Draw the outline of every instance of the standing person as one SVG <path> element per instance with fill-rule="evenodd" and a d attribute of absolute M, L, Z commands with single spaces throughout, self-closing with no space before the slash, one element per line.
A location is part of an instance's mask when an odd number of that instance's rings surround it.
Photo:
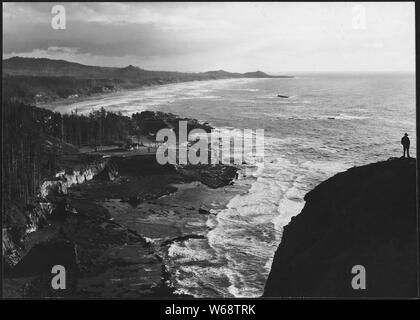
<path fill-rule="evenodd" d="M 403 156 L 404 158 L 407 151 L 407 157 L 410 158 L 409 153 L 410 140 L 407 133 L 405 133 L 401 140 L 401 144 L 403 145 Z"/>

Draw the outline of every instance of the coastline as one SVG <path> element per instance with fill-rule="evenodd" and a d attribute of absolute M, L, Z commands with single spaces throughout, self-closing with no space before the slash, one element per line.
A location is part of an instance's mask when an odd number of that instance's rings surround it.
<path fill-rule="evenodd" d="M 164 87 L 178 84 L 182 84 L 198 82 L 209 82 L 231 80 L 239 80 L 248 79 L 252 80 L 265 79 L 271 79 L 269 78 L 230 78 L 214 79 L 210 79 L 196 80 L 198 79 L 183 81 L 176 81 L 160 84 L 141 85 L 141 86 L 133 88 L 120 88 L 117 90 L 110 92 L 93 93 L 89 95 L 83 95 L 78 97 L 66 98 L 60 98 L 47 102 L 42 102 L 33 104 L 39 108 L 43 108 L 48 110 L 55 111 L 57 107 L 67 106 L 73 104 L 83 102 L 92 101 L 100 99 L 115 97 L 121 95 L 125 95 L 130 93 L 144 90 Z M 293 78 L 292 76 L 287 78 Z M 144 111 L 143 109 L 138 111 Z"/>
<path fill-rule="evenodd" d="M 45 212 L 44 223 L 28 231 L 21 244 L 17 245 L 11 240 L 6 251 L 18 257 L 6 272 L 4 295 L 8 297 L 32 297 L 55 296 L 45 279 L 48 272 L 48 263 L 61 264 L 69 266 L 68 275 L 69 288 L 58 296 L 77 297 L 116 297 L 185 296 L 173 292 L 177 289 L 173 285 L 173 271 L 168 260 L 171 244 L 191 238 L 204 238 L 208 231 L 207 222 L 208 216 L 212 214 L 212 203 L 217 202 L 225 205 L 228 200 L 222 187 L 231 183 L 237 170 L 233 167 L 222 165 L 214 167 L 189 167 L 189 171 L 197 171 L 194 178 L 185 175 L 174 167 L 157 165 L 154 157 L 134 157 L 107 158 L 105 165 L 99 167 L 92 179 L 65 187 L 55 187 L 55 182 L 45 190 L 44 197 L 50 208 Z M 12 239 L 7 233 L 3 232 L 3 241 Z M 204 178 L 211 169 L 212 180 Z M 197 188 L 203 192 L 203 197 L 197 196 Z M 136 280 L 137 284 L 132 284 L 133 276 Z M 128 287 L 120 286 L 124 282 Z M 25 249 L 19 251 L 18 246 Z"/>
<path fill-rule="evenodd" d="M 261 2 L 190 3 L 174 2 L 4 2 L 3 11 L 2 106 L 2 298 L 8 300 L 139 300 L 140 317 L 154 319 L 258 318 L 281 313 L 277 300 L 379 300 L 420 299 L 418 175 L 417 80 L 416 3 L 333 2 L 299 3 Z"/>
<path fill-rule="evenodd" d="M 141 202 L 142 200 L 135 197 L 132 199 L 124 199 L 124 201 L 117 200 L 113 201 L 115 194 L 108 195 L 111 200 L 104 204 L 101 198 L 99 207 L 107 206 L 107 210 L 112 216 L 113 220 L 119 219 L 118 224 L 130 234 L 132 230 L 131 226 L 138 222 L 133 219 L 133 223 L 123 223 L 125 220 L 117 213 L 122 209 L 132 211 L 126 218 L 129 218 L 141 216 L 140 220 L 142 220 L 138 227 L 146 233 L 151 233 L 158 231 L 157 226 L 163 221 L 159 221 L 154 228 L 152 223 L 147 223 L 151 216 L 162 214 L 162 217 L 169 217 L 167 220 L 175 224 L 179 221 L 186 222 L 184 215 L 192 213 L 190 222 L 196 225 L 192 230 L 190 225 L 188 230 L 184 229 L 185 233 L 177 233 L 173 231 L 177 228 L 168 228 L 165 224 L 161 224 L 162 228 L 167 235 L 167 239 L 159 239 L 159 234 L 147 234 L 153 237 L 144 236 L 142 241 L 148 244 L 149 248 L 153 245 L 165 243 L 161 251 L 160 245 L 154 246 L 159 249 L 160 254 L 155 257 L 157 260 L 152 259 L 151 265 L 157 264 L 153 268 L 147 267 L 147 269 L 158 270 L 164 270 L 159 274 L 161 279 L 165 279 L 163 282 L 165 283 L 164 288 L 169 291 L 170 289 L 174 290 L 176 294 L 185 294 L 191 296 L 195 296 L 188 290 L 180 291 L 178 286 L 171 284 L 171 273 L 172 276 L 181 262 L 190 267 L 202 258 L 199 254 L 199 249 L 194 252 L 189 249 L 194 249 L 201 245 L 206 246 L 206 241 L 203 226 L 205 220 L 201 218 L 207 217 L 206 225 L 210 228 L 214 228 L 214 220 L 218 220 L 219 226 L 226 223 L 234 225 L 232 229 L 225 228 L 221 228 L 216 236 L 218 243 L 218 248 L 221 249 L 220 256 L 225 255 L 229 255 L 229 259 L 233 258 L 230 252 L 245 252 L 250 253 L 258 247 L 253 244 L 253 232 L 260 232 L 259 226 L 257 220 L 252 220 L 255 213 L 261 214 L 263 212 L 252 206 L 253 203 L 260 207 L 266 203 L 260 199 L 267 199 L 255 194 L 256 189 L 252 191 L 252 200 L 248 203 L 246 198 L 239 197 L 229 210 L 223 210 L 223 214 L 216 215 L 206 213 L 208 208 L 202 208 L 197 205 L 198 213 L 203 212 L 208 215 L 199 217 L 194 210 L 190 210 L 185 206 L 172 207 L 166 205 L 162 208 L 162 200 L 177 197 L 185 191 L 180 189 L 188 189 L 190 183 L 192 185 L 196 182 L 183 182 L 184 184 L 182 188 L 175 184 L 176 190 L 171 188 L 165 189 L 158 195 L 145 189 L 146 197 L 145 201 Z M 266 216 L 265 222 L 270 221 L 274 223 L 279 236 L 282 236 L 281 227 L 287 223 L 295 210 L 295 206 L 289 211 L 289 204 L 296 204 L 295 199 L 303 199 L 303 194 L 300 194 L 299 192 L 303 184 L 310 185 L 312 180 L 318 180 L 318 183 L 326 179 L 317 179 L 316 177 L 306 178 L 311 176 L 308 170 L 316 171 L 319 170 L 319 176 L 323 176 L 328 175 L 325 170 L 324 165 L 330 168 L 334 164 L 331 159 L 323 157 L 319 158 L 321 162 L 319 163 L 314 163 L 315 167 L 311 166 L 311 159 L 302 158 L 305 160 L 304 165 L 305 170 L 301 170 L 296 167 L 299 163 L 287 163 L 287 160 L 282 158 L 275 159 L 280 153 L 278 152 L 274 154 L 274 159 L 267 159 L 267 165 L 272 167 L 273 172 L 265 172 L 270 179 L 265 182 L 272 182 L 272 184 L 263 185 L 262 183 L 256 183 L 257 189 L 265 193 L 269 198 L 267 202 L 268 205 L 274 205 L 278 204 L 280 211 L 278 217 L 274 221 L 270 217 Z M 227 286 L 231 283 L 235 283 L 229 287 L 229 294 L 225 297 L 230 297 L 235 296 L 244 298 L 244 294 L 255 294 L 258 290 L 246 292 L 246 289 L 254 289 L 260 285 L 256 286 L 254 278 L 245 277 L 240 267 L 247 264 L 252 265 L 254 274 L 257 269 L 261 278 L 264 278 L 266 267 L 270 272 L 270 265 L 265 265 L 262 277 L 260 267 L 262 264 L 257 261 L 251 261 L 253 256 L 252 254 L 239 257 L 235 260 L 224 261 L 229 263 L 229 268 L 223 269 L 217 274 L 218 276 L 224 273 L 229 275 L 229 281 L 219 284 L 220 287 Z M 203 284 L 213 283 L 213 278 L 209 278 L 201 282 L 195 280 L 205 277 L 201 269 L 183 270 L 187 273 L 189 271 L 192 278 L 189 284 L 187 277 L 182 278 L 186 281 L 183 288 L 194 287 L 194 280 L 204 289 L 196 296 L 204 297 L 211 285 L 206 287 Z M 229 233 L 234 228 L 242 228 L 241 239 L 242 243 L 235 243 L 236 246 L 230 246 L 233 233 Z M 277 247 L 278 243 L 267 251 L 265 244 L 260 243 L 259 250 L 264 253 L 267 252 L 274 253 Z M 272 146 L 277 147 L 282 147 L 287 153 L 292 152 L 287 148 L 287 144 L 283 145 L 278 142 L 275 138 L 272 142 Z M 210 268 L 214 266 L 212 256 L 208 255 L 201 260 L 203 261 L 206 259 L 212 263 L 205 265 Z M 266 234 L 260 234 L 263 241 L 271 241 Z M 170 263 L 172 258 L 175 262 L 175 258 L 179 262 L 178 266 L 174 264 L 168 266 L 168 262 Z M 245 217 L 244 221 L 249 224 L 249 229 L 245 225 L 241 225 L 241 217 Z M 224 295 L 217 295 L 217 291 L 210 292 L 212 297 L 219 297 Z M 132 210 L 131 205 L 129 201 L 136 205 L 139 210 Z M 325 148 L 325 150 L 332 152 L 336 150 L 332 144 L 331 148 Z M 143 268 L 143 264 L 148 264 L 139 261 L 138 267 Z M 342 170 L 335 168 L 330 170 L 335 173 Z M 280 204 L 276 195 L 284 195 L 282 200 L 280 196 Z M 250 282 L 254 288 L 245 288 Z M 369 161 L 369 156 L 365 155 L 365 163 Z M 274 175 L 280 168 L 283 173 Z M 182 216 L 177 216 L 170 211 L 177 212 Z M 214 229 L 207 230 L 212 233 L 212 239 L 214 234 Z M 267 264 L 271 264 L 272 260 L 265 260 Z M 231 126 L 225 128 L 229 129 L 235 126 L 235 123 Z M 222 126 L 217 128 L 222 130 L 226 127 Z M 157 199 L 158 204 L 151 202 L 157 202 L 151 198 Z M 195 118 L 202 119 L 196 115 L 194 115 Z M 340 121 L 333 121 L 339 125 Z M 281 181 L 282 185 L 275 185 Z M 243 244 L 247 251 L 243 251 Z M 241 261 L 248 262 L 241 265 Z M 229 274 L 228 270 L 235 270 Z M 194 277 L 196 273 L 201 277 Z M 225 234 L 225 237 L 220 237 L 221 234 Z M 133 246 L 135 249 L 135 244 L 128 244 Z M 317 170 L 316 164 L 320 165 Z M 124 255 L 130 253 L 125 251 Z M 186 260 L 190 257 L 192 261 Z M 269 209 L 266 212 L 274 211 Z M 154 211 L 153 215 L 149 210 Z M 348 148 L 345 153 L 348 154 Z M 182 217 L 176 220 L 176 217 Z M 126 91 L 122 92 L 123 96 Z M 137 106 L 134 102 L 132 105 Z M 269 138 L 265 141 L 269 142 Z M 173 113 L 173 110 L 168 111 Z M 180 276 L 177 273 L 176 277 Z M 303 147 L 307 147 L 305 144 Z M 214 242 L 211 244 L 214 246 Z M 140 250 L 139 248 L 134 250 Z M 355 122 L 357 123 L 357 118 Z M 284 160 L 286 163 L 282 162 Z"/>

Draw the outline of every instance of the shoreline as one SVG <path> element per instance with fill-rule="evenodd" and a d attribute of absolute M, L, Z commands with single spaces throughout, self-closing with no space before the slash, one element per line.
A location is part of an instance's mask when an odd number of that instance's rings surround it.
<path fill-rule="evenodd" d="M 195 80 L 185 81 L 171 82 L 160 84 L 143 85 L 135 88 L 121 88 L 117 90 L 111 92 L 93 93 L 94 94 L 70 98 L 60 98 L 50 101 L 51 102 L 33 103 L 37 107 L 57 112 L 59 111 L 55 111 L 57 107 L 63 106 L 67 106 L 73 104 L 106 98 L 115 97 L 119 95 L 123 95 L 132 92 L 140 91 L 150 89 L 152 89 L 179 84 L 184 84 L 189 83 L 211 81 L 240 80 L 245 80 L 243 79 L 251 80 L 272 79 L 270 78 L 227 78 L 223 79 L 215 79 Z"/>
<path fill-rule="evenodd" d="M 190 238 L 205 237 L 207 216 L 211 213 L 201 197 L 195 198 L 194 204 L 189 201 L 195 192 L 185 199 L 179 196 L 176 204 L 168 198 L 186 188 L 194 191 L 197 183 L 205 193 L 216 194 L 220 184 L 226 186 L 233 180 L 237 169 L 220 165 L 211 170 L 214 181 L 203 178 L 211 167 L 201 167 L 192 178 L 183 174 L 171 166 L 155 166 L 155 158 L 124 158 L 107 160 L 108 165 L 96 173 L 92 180 L 70 186 L 65 193 L 56 192 L 61 189 L 50 188 L 45 196 L 51 204 L 51 210 L 47 213 L 46 224 L 29 233 L 23 243 L 25 250 L 15 266 L 8 270 L 5 280 L 4 296 L 15 297 L 20 295 L 30 297 L 55 296 L 44 279 L 48 279 L 48 263 L 68 265 L 68 283 L 72 284 L 59 296 L 76 297 L 134 297 L 170 296 L 183 297 L 174 293 L 168 260 L 163 253 L 167 252 L 172 243 Z M 138 286 L 133 287 L 132 276 L 139 281 Z M 127 288 L 117 285 L 126 281 Z M 41 257 L 50 251 L 49 258 Z M 197 171 L 194 167 L 187 170 Z M 113 279 L 120 279 L 117 284 Z"/>

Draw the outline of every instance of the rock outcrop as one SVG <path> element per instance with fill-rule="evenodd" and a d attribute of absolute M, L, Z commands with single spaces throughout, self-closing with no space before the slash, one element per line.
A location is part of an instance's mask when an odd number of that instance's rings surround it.
<path fill-rule="evenodd" d="M 264 297 L 412 297 L 417 295 L 417 253 L 416 178 L 416 159 L 402 159 L 392 158 L 387 161 L 352 168 L 329 179 L 319 185 L 305 196 L 306 204 L 302 212 L 285 227 L 283 237 L 274 258 L 271 271 L 264 292 Z M 352 268 L 356 265 L 364 266 L 366 273 L 366 289 L 353 290 L 352 279 L 357 274 L 352 274 Z"/>
<path fill-rule="evenodd" d="M 8 269 L 14 267 L 32 246 L 22 244 L 27 235 L 38 230 L 41 227 L 47 224 L 47 220 L 56 212 L 63 214 L 64 210 L 60 210 L 59 205 L 61 199 L 56 198 L 67 194 L 68 188 L 78 184 L 84 183 L 97 177 L 99 178 L 112 180 L 118 173 L 116 166 L 111 159 L 104 159 L 98 159 L 89 164 L 82 164 L 72 170 L 67 169 L 60 171 L 53 177 L 44 180 L 39 189 L 40 191 L 38 197 L 29 204 L 25 204 L 14 202 L 10 202 L 7 204 L 2 233 L 3 244 L 2 249 L 5 268 Z"/>

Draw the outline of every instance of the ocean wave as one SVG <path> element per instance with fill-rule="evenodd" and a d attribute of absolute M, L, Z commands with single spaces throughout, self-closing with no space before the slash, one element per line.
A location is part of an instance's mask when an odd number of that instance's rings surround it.
<path fill-rule="evenodd" d="M 370 118 L 367 116 L 352 115 L 348 114 L 330 115 L 303 115 L 299 114 L 283 113 L 277 113 L 269 115 L 272 117 L 274 116 L 278 119 L 299 120 L 353 120 L 365 120 Z"/>
<path fill-rule="evenodd" d="M 301 211 L 304 205 L 304 195 L 322 181 L 372 156 L 383 157 L 383 147 L 364 143 L 367 134 L 379 137 L 383 144 L 397 143 L 391 135 L 379 136 L 384 132 L 381 127 L 391 126 L 398 132 L 404 129 L 415 133 L 415 122 L 407 120 L 408 116 L 415 115 L 415 105 L 405 100 L 398 101 L 398 106 L 406 106 L 407 117 L 401 118 L 401 110 L 374 93 L 381 80 L 375 81 L 375 86 L 366 88 L 366 99 L 356 101 L 339 82 L 326 81 L 301 76 L 290 81 L 263 79 L 235 79 L 175 84 L 133 92 L 126 99 L 120 95 L 108 99 L 86 102 L 86 109 L 108 105 L 115 109 L 122 108 L 128 111 L 151 108 L 185 115 L 211 122 L 223 135 L 236 126 L 252 128 L 259 126 L 265 129 L 264 162 L 248 154 L 234 185 L 214 192 L 228 195 L 233 188 L 241 188 L 242 192 L 229 200 L 226 207 L 211 211 L 203 227 L 206 238 L 175 242 L 169 246 L 167 263 L 178 293 L 190 294 L 197 297 L 257 297 L 261 295 L 270 269 L 273 256 L 281 240 L 284 227 Z M 378 125 L 365 126 L 366 119 L 377 118 Z M 291 93 L 290 99 L 280 99 L 276 96 L 280 92 Z M 331 87 L 332 83 L 338 87 L 336 91 Z M 293 120 L 308 120 L 301 123 Z M 353 129 L 360 126 L 360 132 Z M 379 150 L 371 150 L 372 146 Z"/>
<path fill-rule="evenodd" d="M 236 273 L 236 279 L 230 286 L 229 292 L 236 297 L 256 297 L 262 294 L 266 277 L 269 273 L 272 259 L 281 237 L 282 229 L 292 215 L 299 213 L 302 206 L 302 201 L 294 183 L 296 178 L 294 174 L 295 165 L 286 159 L 278 156 L 274 161 L 265 162 L 263 173 L 251 185 L 250 189 L 246 194 L 237 196 L 230 201 L 226 209 L 219 212 L 216 218 L 216 225 L 208 234 L 209 245 L 214 249 L 218 256 L 226 257 L 228 266 Z M 247 283 L 244 279 L 251 276 L 252 270 L 256 265 L 260 265 L 259 280 L 254 279 L 252 288 L 242 285 Z M 261 271 L 261 266 L 266 267 Z"/>
<path fill-rule="evenodd" d="M 363 120 L 368 118 L 367 116 L 363 116 L 346 114 L 341 114 L 337 115 L 326 115 L 320 116 L 317 118 L 324 119 L 328 119 L 345 120 Z"/>
<path fill-rule="evenodd" d="M 256 92 L 260 91 L 260 89 L 254 88 L 238 88 L 236 89 L 229 89 L 232 90 L 238 91 L 251 92 Z"/>

